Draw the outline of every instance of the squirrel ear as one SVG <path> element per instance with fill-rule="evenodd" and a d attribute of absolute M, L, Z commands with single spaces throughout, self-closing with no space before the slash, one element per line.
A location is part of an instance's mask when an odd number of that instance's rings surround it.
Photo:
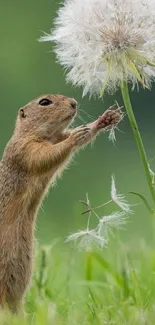
<path fill-rule="evenodd" d="M 21 118 L 26 118 L 26 116 L 25 112 L 23 108 L 21 108 L 19 112 Z"/>

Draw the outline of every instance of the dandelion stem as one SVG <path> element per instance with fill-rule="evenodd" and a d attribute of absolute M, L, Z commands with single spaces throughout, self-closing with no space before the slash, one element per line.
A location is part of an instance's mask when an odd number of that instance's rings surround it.
<path fill-rule="evenodd" d="M 86 281 L 91 281 L 92 279 L 92 253 L 89 249 L 87 252 L 86 250 Z"/>
<path fill-rule="evenodd" d="M 152 176 L 150 171 L 149 164 L 146 154 L 144 146 L 139 129 L 134 115 L 133 111 L 129 94 L 128 86 L 126 82 L 122 82 L 121 89 L 123 99 L 130 123 L 135 137 L 140 155 L 144 168 L 147 180 L 147 181 L 150 191 L 153 200 L 155 203 L 155 190 L 153 186 L 152 180 Z"/>

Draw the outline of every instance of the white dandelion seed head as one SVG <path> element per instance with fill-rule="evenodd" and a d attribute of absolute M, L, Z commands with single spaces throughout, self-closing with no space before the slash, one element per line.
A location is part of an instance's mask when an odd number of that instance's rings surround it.
<path fill-rule="evenodd" d="M 113 202 L 117 205 L 124 211 L 127 213 L 132 213 L 131 206 L 132 205 L 128 204 L 126 200 L 124 195 L 119 193 L 117 193 L 115 182 L 115 178 L 113 174 L 112 176 L 111 189 L 111 197 Z"/>
<path fill-rule="evenodd" d="M 99 236 L 95 229 L 91 230 L 87 229 L 86 230 L 82 230 L 67 237 L 66 242 L 74 241 L 75 246 L 79 249 L 81 250 L 82 249 L 87 250 L 91 250 L 96 246 L 100 248 L 102 248 L 106 245 L 106 241 L 103 237 Z"/>
<path fill-rule="evenodd" d="M 57 17 L 55 21 L 55 29 L 50 31 L 52 33 L 41 38 L 42 41 L 54 41 L 56 45 L 55 50 L 58 60 L 67 70 L 67 80 L 73 84 L 83 87 L 83 95 L 89 92 L 90 94 L 99 93 L 106 88 L 107 91 L 115 90 L 124 81 L 130 82 L 134 87 L 139 82 L 143 85 L 149 87 L 152 81 L 155 77 L 155 1 L 153 0 L 66 0 L 63 6 L 59 9 Z"/>
<path fill-rule="evenodd" d="M 99 221 L 98 228 L 97 226 L 99 236 L 102 236 L 108 240 L 109 235 L 110 233 L 113 234 L 112 228 L 114 228 L 121 229 L 127 222 L 127 217 L 125 211 L 120 211 L 122 212 L 114 212 L 111 214 L 110 215 L 101 217 Z"/>

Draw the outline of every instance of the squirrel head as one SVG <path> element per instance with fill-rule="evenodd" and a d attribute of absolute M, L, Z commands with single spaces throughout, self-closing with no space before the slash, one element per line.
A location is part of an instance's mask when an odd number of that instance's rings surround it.
<path fill-rule="evenodd" d="M 16 124 L 15 133 L 17 132 L 24 133 L 28 132 L 32 133 L 36 133 L 41 136 L 46 137 L 61 133 L 65 129 L 67 128 L 72 121 L 76 115 L 77 111 L 77 103 L 74 99 L 66 97 L 62 95 L 53 95 L 47 94 L 49 95 L 44 95 L 37 98 L 33 100 L 19 110 Z"/>

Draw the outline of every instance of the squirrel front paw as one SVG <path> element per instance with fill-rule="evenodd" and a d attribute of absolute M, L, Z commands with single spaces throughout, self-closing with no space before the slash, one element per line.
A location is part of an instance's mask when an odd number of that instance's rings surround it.
<path fill-rule="evenodd" d="M 109 127 L 117 126 L 117 125 L 121 120 L 123 115 L 121 110 L 119 108 L 115 110 L 109 109 L 106 111 L 105 111 L 103 115 L 98 118 L 96 125 L 97 128 L 100 129 L 108 127 L 111 128 Z"/>
<path fill-rule="evenodd" d="M 81 126 L 79 127 L 78 127 L 72 132 L 70 136 L 70 140 L 72 141 L 73 146 L 80 146 L 85 144 L 89 142 L 90 140 L 91 142 L 91 131 L 90 127 L 86 126 Z"/>

